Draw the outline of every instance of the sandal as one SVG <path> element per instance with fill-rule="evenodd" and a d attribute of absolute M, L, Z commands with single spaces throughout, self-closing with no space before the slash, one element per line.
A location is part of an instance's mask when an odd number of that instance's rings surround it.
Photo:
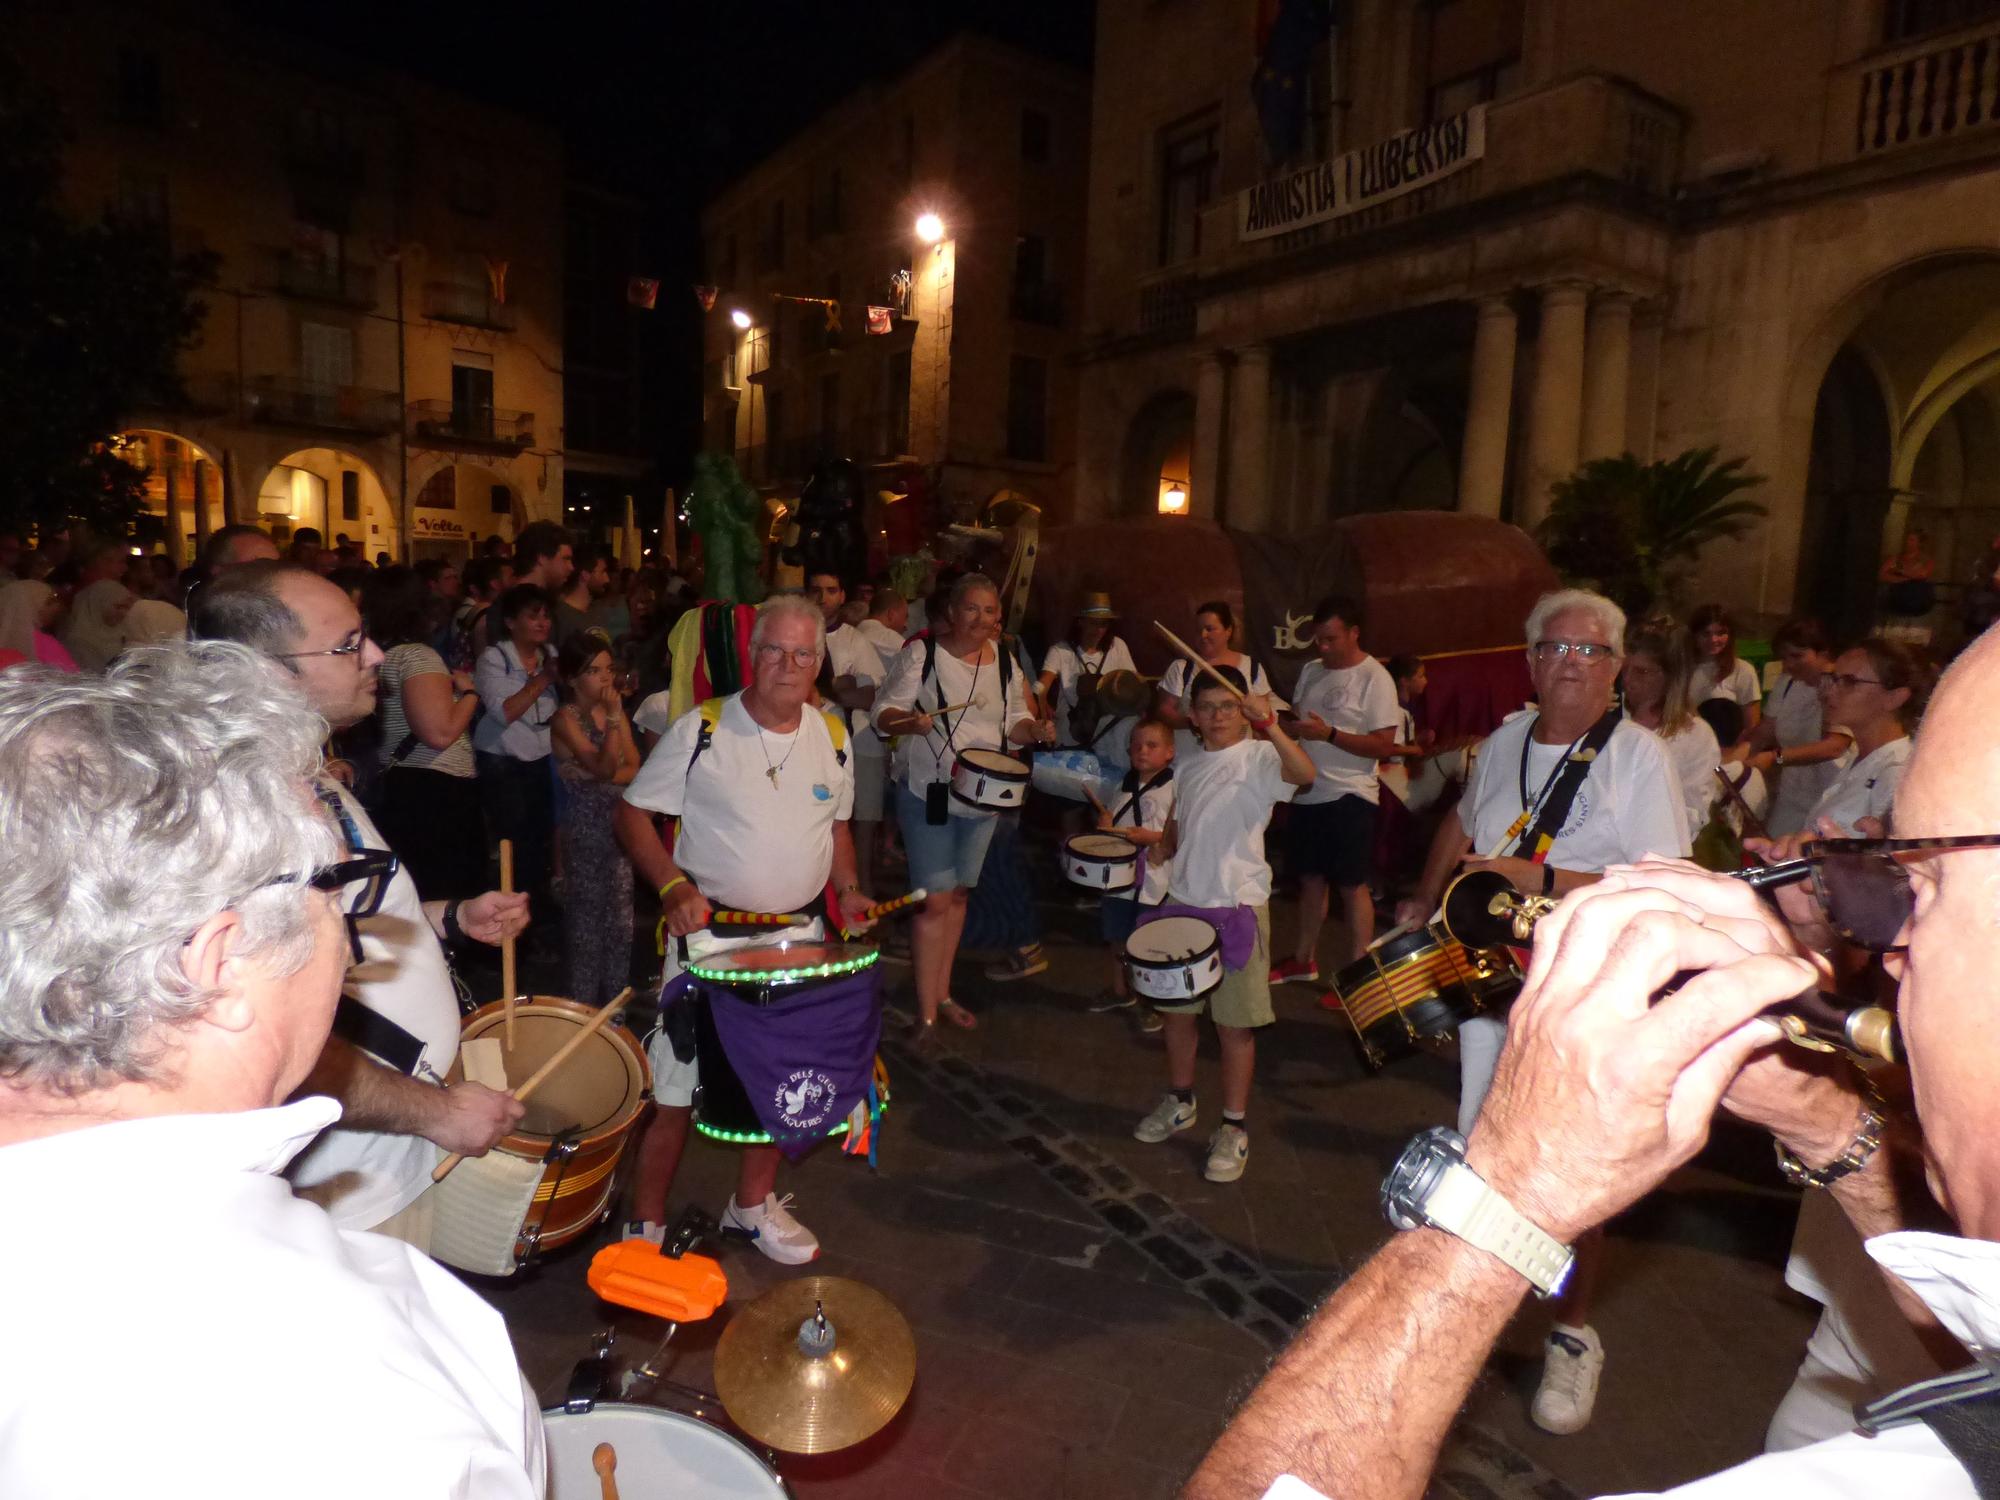
<path fill-rule="evenodd" d="M 939 1004 L 939 1018 L 950 1020 L 953 1025 L 961 1029 L 969 1030 L 976 1029 L 979 1024 L 978 1017 L 960 1004 L 954 999 L 947 997 Z"/>

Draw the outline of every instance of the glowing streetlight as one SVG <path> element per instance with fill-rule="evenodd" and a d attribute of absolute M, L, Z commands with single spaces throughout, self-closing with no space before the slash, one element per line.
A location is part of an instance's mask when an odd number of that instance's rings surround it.
<path fill-rule="evenodd" d="M 934 245 L 945 236 L 945 224 L 936 212 L 925 212 L 918 217 L 915 224 L 915 232 L 922 243 Z"/>
<path fill-rule="evenodd" d="M 739 330 L 748 330 L 752 325 L 752 320 L 749 314 L 742 309 L 738 308 L 732 310 L 730 314 L 731 323 Z"/>
<path fill-rule="evenodd" d="M 1158 512 L 1163 515 L 1186 515 L 1188 510 L 1188 494 L 1186 489 L 1179 481 L 1171 482 L 1161 493 L 1158 500 Z"/>

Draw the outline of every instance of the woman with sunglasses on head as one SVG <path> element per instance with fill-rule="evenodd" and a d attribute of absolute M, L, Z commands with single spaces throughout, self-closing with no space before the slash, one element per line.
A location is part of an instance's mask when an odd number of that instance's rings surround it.
<path fill-rule="evenodd" d="M 1877 636 L 1841 653 L 1820 683 L 1826 723 L 1840 725 L 1853 733 L 1853 758 L 1828 786 L 1809 813 L 1806 828 L 1817 833 L 1859 834 L 1864 818 L 1886 823 L 1896 790 L 1911 754 L 1910 730 L 1920 715 L 1929 687 L 1930 667 L 1912 648 Z"/>
<path fill-rule="evenodd" d="M 1690 839 L 1701 831 L 1721 790 L 1716 772 L 1721 752 L 1715 733 L 1695 709 L 1690 694 L 1691 665 L 1687 647 L 1679 631 L 1642 628 L 1629 635 L 1621 680 L 1627 717 L 1660 737 L 1679 785 Z"/>
<path fill-rule="evenodd" d="M 1755 731 L 1761 718 L 1762 693 L 1755 668 L 1736 656 L 1733 618 L 1720 604 L 1700 606 L 1689 619 L 1689 630 L 1694 642 L 1696 658 L 1689 695 L 1695 704 L 1711 696 L 1726 696 L 1743 707 L 1746 734 Z"/>

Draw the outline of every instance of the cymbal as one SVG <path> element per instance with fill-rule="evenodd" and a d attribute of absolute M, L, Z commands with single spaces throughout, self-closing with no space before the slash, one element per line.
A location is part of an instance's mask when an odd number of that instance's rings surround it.
<path fill-rule="evenodd" d="M 779 1285 L 735 1312 L 721 1335 L 715 1355 L 714 1377 L 719 1399 L 731 1419 L 755 1441 L 784 1452 L 814 1454 L 846 1448 L 871 1436 L 893 1418 L 910 1394 L 915 1372 L 915 1346 L 907 1321 L 885 1297 L 866 1285 L 838 1277 L 810 1276 Z"/>

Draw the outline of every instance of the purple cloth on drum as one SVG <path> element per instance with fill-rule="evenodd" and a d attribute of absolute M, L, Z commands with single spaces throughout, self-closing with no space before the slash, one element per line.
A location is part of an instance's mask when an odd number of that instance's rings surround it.
<path fill-rule="evenodd" d="M 1204 908 L 1170 901 L 1163 903 L 1148 916 L 1148 922 L 1176 916 L 1195 918 L 1208 924 L 1218 933 L 1220 954 L 1226 971 L 1242 970 L 1254 955 L 1257 941 L 1256 909 L 1246 905 L 1224 908 Z"/>
<path fill-rule="evenodd" d="M 878 968 L 872 967 L 855 974 L 800 988 L 800 992 L 762 1006 L 740 999 L 718 984 L 703 984 L 718 1036 L 764 1128 L 789 1158 L 798 1159 L 832 1130 L 868 1095 L 881 1028 L 882 994 Z"/>

